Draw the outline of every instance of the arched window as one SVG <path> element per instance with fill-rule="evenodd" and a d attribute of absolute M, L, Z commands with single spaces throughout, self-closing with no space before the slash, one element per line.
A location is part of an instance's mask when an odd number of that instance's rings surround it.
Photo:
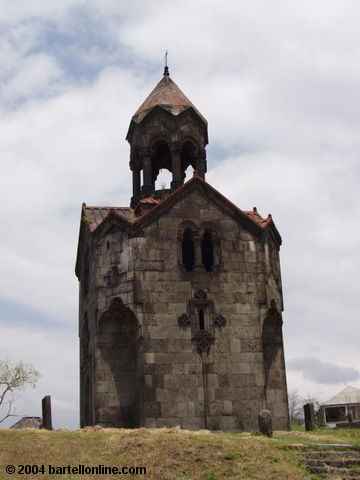
<path fill-rule="evenodd" d="M 212 271 L 212 268 L 214 264 L 214 254 L 213 235 L 211 230 L 207 228 L 204 232 L 201 242 L 201 246 L 202 262 L 205 268 L 208 272 Z"/>
<path fill-rule="evenodd" d="M 186 271 L 192 271 L 194 266 L 195 260 L 195 253 L 193 236 L 192 232 L 190 228 L 186 228 L 183 233 L 182 242 L 182 261 Z"/>

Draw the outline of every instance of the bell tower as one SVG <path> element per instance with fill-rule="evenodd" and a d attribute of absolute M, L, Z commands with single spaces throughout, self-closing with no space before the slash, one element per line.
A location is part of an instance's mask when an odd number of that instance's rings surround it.
<path fill-rule="evenodd" d="M 255 210 L 241 210 L 204 180 L 207 168 L 205 147 L 208 143 L 207 121 L 173 81 L 166 66 L 163 77 L 133 116 L 126 137 L 130 145 L 130 167 L 133 177 L 130 207 L 82 206 L 76 270 L 79 281 L 80 393 L 81 426 L 98 424 L 110 427 L 169 427 L 179 425 L 183 428 L 237 431 L 257 429 L 259 411 L 266 408 L 272 412 L 274 429 L 287 429 L 289 424 L 282 330 L 283 301 L 279 254 L 281 239 L 271 215 L 263 217 Z M 157 188 L 156 181 L 161 169 L 171 171 L 172 179 L 169 189 Z M 192 177 L 184 182 L 188 167 L 194 170 Z"/>
<path fill-rule="evenodd" d="M 156 180 L 161 169 L 166 169 L 172 173 L 171 192 L 184 183 L 186 169 L 191 165 L 196 172 L 204 179 L 207 168 L 205 148 L 208 142 L 207 123 L 205 119 L 170 77 L 167 65 L 161 80 L 132 117 L 126 139 L 130 144 L 130 166 L 133 176 L 133 192 L 131 200 L 131 207 L 135 207 L 138 201 L 142 198 L 156 195 Z"/>

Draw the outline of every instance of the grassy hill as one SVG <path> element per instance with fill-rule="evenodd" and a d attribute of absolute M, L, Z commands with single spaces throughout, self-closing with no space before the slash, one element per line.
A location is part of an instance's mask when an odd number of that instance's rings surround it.
<path fill-rule="evenodd" d="M 360 447 L 360 430 L 339 430 L 335 432 L 320 430 L 310 433 L 298 431 L 286 432 L 275 432 L 274 438 L 270 439 L 254 434 L 209 433 L 208 431 L 190 432 L 176 428 L 166 429 L 143 429 L 129 430 L 94 427 L 75 431 L 58 430 L 51 432 L 40 430 L 0 430 L 0 479 L 54 479 L 83 480 L 91 478 L 103 479 L 119 478 L 119 474 L 106 474 L 104 469 L 100 474 L 87 474 L 82 468 L 102 465 L 108 467 L 146 467 L 146 474 L 121 473 L 120 478 L 142 478 L 148 480 L 282 480 L 303 480 L 315 477 L 306 472 L 300 461 L 298 453 L 288 446 L 293 444 L 322 443 L 349 443 Z M 29 468 L 20 475 L 18 465 L 38 465 L 30 472 Z M 14 465 L 17 472 L 11 475 L 6 473 L 5 468 L 9 464 Z M 65 467 L 61 474 L 49 473 L 49 464 L 52 468 Z M 70 470 L 69 466 L 77 468 L 82 464 L 78 472 Z M 44 464 L 44 473 L 35 471 Z"/>

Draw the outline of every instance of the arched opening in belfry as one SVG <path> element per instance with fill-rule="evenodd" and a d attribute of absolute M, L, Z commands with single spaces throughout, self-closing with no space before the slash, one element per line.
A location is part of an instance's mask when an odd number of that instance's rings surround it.
<path fill-rule="evenodd" d="M 125 428 L 134 428 L 139 426 L 140 422 L 139 409 L 140 387 L 139 364 L 139 337 L 139 325 L 135 315 L 130 308 L 124 306 L 120 298 L 114 298 L 109 309 L 101 316 L 100 320 L 98 337 L 100 356 L 97 368 L 97 388 L 101 396 L 99 415 L 96 421 L 106 426 L 113 426 Z"/>
<path fill-rule="evenodd" d="M 159 140 L 153 145 L 152 150 L 151 164 L 152 166 L 152 183 L 155 189 L 160 189 L 167 188 L 162 186 L 165 181 L 166 184 L 170 183 L 168 177 L 171 179 L 172 178 L 170 173 L 172 170 L 171 155 L 169 147 L 167 143 L 163 140 Z M 164 174 L 165 171 L 170 172 L 167 178 Z M 161 173 L 161 178 L 158 179 L 160 171 Z"/>
<path fill-rule="evenodd" d="M 192 271 L 195 263 L 195 250 L 194 243 L 193 234 L 190 228 L 186 228 L 183 233 L 182 240 L 182 261 L 186 271 Z"/>
<path fill-rule="evenodd" d="M 186 177 L 188 179 L 187 175 L 189 171 L 189 167 L 191 167 L 190 172 L 194 171 L 196 167 L 195 163 L 196 161 L 196 149 L 194 145 L 190 141 L 186 141 L 183 145 L 182 147 L 181 154 L 181 169 L 184 181 Z"/>
<path fill-rule="evenodd" d="M 166 169 L 160 169 L 160 170 L 155 183 L 155 190 L 158 190 L 169 189 L 172 179 L 172 173 Z"/>
<path fill-rule="evenodd" d="M 204 232 L 201 241 L 201 246 L 202 262 L 207 272 L 211 272 L 214 264 L 214 249 L 213 234 L 211 230 L 207 228 Z"/>
<path fill-rule="evenodd" d="M 194 169 L 192 165 L 189 165 L 185 171 L 184 174 L 184 180 L 187 181 L 191 179 L 194 173 Z"/>

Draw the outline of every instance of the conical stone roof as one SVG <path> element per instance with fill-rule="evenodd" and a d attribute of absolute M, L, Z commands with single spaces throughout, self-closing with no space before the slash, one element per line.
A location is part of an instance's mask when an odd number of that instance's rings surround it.
<path fill-rule="evenodd" d="M 132 121 L 139 124 L 154 107 L 159 106 L 174 115 L 178 115 L 187 109 L 191 107 L 207 126 L 207 121 L 185 95 L 167 73 L 162 78 L 133 116 Z"/>

